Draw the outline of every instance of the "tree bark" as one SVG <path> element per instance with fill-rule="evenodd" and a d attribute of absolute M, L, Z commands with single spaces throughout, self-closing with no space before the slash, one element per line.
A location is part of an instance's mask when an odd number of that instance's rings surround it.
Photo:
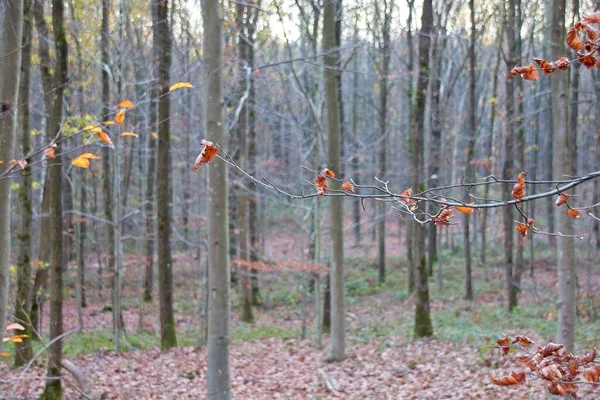
<path fill-rule="evenodd" d="M 207 377 L 207 398 L 212 399 L 231 399 L 231 389 L 229 359 L 230 284 L 228 179 L 226 165 L 223 161 L 217 159 L 208 165 L 209 171 L 209 203 L 208 207 L 209 225 L 209 293 L 208 320 Z M 225 145 L 227 138 L 224 128 L 222 76 L 221 78 L 223 41 L 222 25 L 223 21 L 221 6 L 218 0 L 202 0 L 202 12 L 204 32 L 203 43 L 204 53 L 205 103 L 205 131 L 208 139 L 220 145 Z"/>
<path fill-rule="evenodd" d="M 432 0 L 425 0 L 423 4 L 421 27 L 419 38 L 419 68 L 415 104 L 414 144 L 413 186 L 414 194 L 424 190 L 425 184 L 424 172 L 425 168 L 424 157 L 424 129 L 426 98 L 429 75 L 429 54 L 433 24 L 433 9 Z M 413 255 L 416 263 L 416 288 L 417 292 L 415 318 L 415 338 L 433 336 L 433 330 L 430 313 L 428 278 L 427 263 L 425 249 L 425 227 L 420 224 L 414 227 L 414 251 Z"/>
<path fill-rule="evenodd" d="M 332 252 L 330 276 L 331 290 L 331 331 L 328 361 L 342 361 L 345 357 L 345 303 L 343 266 L 343 228 L 342 224 L 343 212 L 343 198 L 339 196 L 333 196 L 329 198 L 330 210 L 330 227 L 332 246 Z M 325 104 L 327 112 L 328 142 L 328 168 L 336 172 L 341 171 L 341 138 L 339 110 L 335 68 L 338 56 L 335 52 L 324 57 Z M 326 53 L 336 48 L 335 33 L 335 17 L 336 5 L 333 0 L 325 0 L 323 16 L 323 49 Z M 341 190 L 339 182 L 330 182 L 331 189 Z"/>
<path fill-rule="evenodd" d="M 18 235 L 19 248 L 17 262 L 17 292 L 15 304 L 15 319 L 26 328 L 22 333 L 32 337 L 32 331 L 31 321 L 30 317 L 32 277 L 31 262 L 32 206 L 32 184 L 30 159 L 26 159 L 28 165 L 22 173 L 21 183 L 19 188 L 18 197 L 21 210 L 21 220 L 20 231 Z M 30 113 L 30 80 L 32 25 L 31 13 L 32 0 L 23 0 L 23 20 L 22 53 L 20 77 L 19 97 L 20 111 L 18 116 L 21 136 L 21 152 L 25 158 L 31 150 L 31 143 L 29 119 Z M 24 365 L 32 358 L 33 353 L 30 339 L 15 344 L 15 368 Z"/>
<path fill-rule="evenodd" d="M 0 173 L 11 167 L 7 161 L 15 158 L 13 153 L 16 130 L 17 104 L 20 74 L 21 56 L 22 52 L 18 49 L 22 45 L 23 0 L 10 0 L 0 3 L 0 70 L 3 74 L 0 80 L 0 160 L 4 160 L 4 164 L 0 165 Z M 8 304 L 9 272 L 11 240 L 10 217 L 10 179 L 2 179 L 0 183 L 0 333 L 4 333 L 6 323 Z"/>
<path fill-rule="evenodd" d="M 568 351 L 574 351 L 574 336 L 577 300 L 575 258 L 575 241 L 573 237 L 562 237 L 557 239 L 558 293 L 558 304 L 557 342 L 564 344 Z M 568 82 L 568 73 L 551 75 L 552 93 L 553 139 L 553 171 L 554 179 L 560 179 L 564 176 L 572 173 L 572 164 L 576 162 L 573 158 L 573 145 L 568 130 L 568 113 L 569 109 Z M 552 56 L 557 59 L 565 54 L 565 24 L 566 0 L 552 0 L 552 19 L 551 30 Z M 556 223 L 562 233 L 566 235 L 573 234 L 574 228 L 572 219 L 568 216 L 565 207 L 555 207 Z"/>
<path fill-rule="evenodd" d="M 172 200 L 171 175 L 172 165 L 170 149 L 170 98 L 169 94 L 171 58 L 171 29 L 169 23 L 169 13 L 168 0 L 161 0 L 157 7 L 157 28 L 154 32 L 158 47 L 159 100 L 158 111 L 158 147 L 157 162 L 161 167 L 157 173 L 157 231 L 160 310 L 161 340 L 161 349 L 165 350 L 177 345 L 173 304 L 173 287 L 172 260 L 170 243 L 171 227 L 171 206 Z"/>
<path fill-rule="evenodd" d="M 64 262 L 63 239 L 62 176 L 62 153 L 58 151 L 48 171 L 50 188 L 50 211 L 51 225 L 50 240 L 51 244 L 50 269 L 50 340 L 54 339 L 63 334 L 63 280 Z M 56 69 L 53 92 L 54 99 L 52 111 L 48 125 L 48 132 L 59 140 L 62 135 L 61 128 L 63 109 L 63 98 L 68 80 L 68 47 L 64 22 L 64 2 L 60 0 L 53 0 L 52 15 L 52 22 L 55 39 L 56 63 Z M 41 399 L 47 400 L 62 399 L 61 371 L 62 357 L 62 339 L 58 339 L 49 346 L 48 373 L 48 379 Z"/>

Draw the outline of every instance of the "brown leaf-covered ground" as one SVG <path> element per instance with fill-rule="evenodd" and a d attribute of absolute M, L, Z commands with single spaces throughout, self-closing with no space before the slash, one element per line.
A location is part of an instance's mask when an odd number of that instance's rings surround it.
<path fill-rule="evenodd" d="M 510 356 L 502 357 L 493 342 L 503 333 L 529 335 L 539 346 L 553 339 L 555 315 L 552 301 L 556 283 L 556 275 L 546 258 L 536 262 L 535 281 L 525 274 L 520 302 L 522 310 L 512 317 L 504 312 L 503 270 L 499 268 L 475 269 L 476 301 L 462 301 L 462 263 L 448 256 L 443 260 L 444 289 L 437 289 L 434 276 L 431 283 L 433 320 L 436 338 L 414 341 L 412 337 L 413 297 L 405 294 L 406 274 L 401 262 L 392 263 L 388 283 L 377 290 L 366 290 L 376 285 L 376 273 L 367 262 L 355 262 L 348 268 L 347 281 L 355 289 L 348 290 L 347 317 L 348 358 L 339 364 L 325 362 L 327 338 L 323 349 L 317 348 L 312 339 L 300 340 L 300 328 L 304 318 L 310 333 L 313 317 L 310 299 L 305 313 L 297 303 L 275 304 L 275 294 L 295 290 L 302 281 L 298 276 L 263 277 L 262 284 L 265 306 L 256 310 L 256 320 L 253 326 L 239 322 L 239 308 L 235 307 L 232 321 L 231 378 L 234 398 L 242 399 L 548 399 L 544 382 L 529 375 L 525 385 L 517 387 L 499 387 L 491 384 L 490 373 L 501 376 L 521 367 Z M 95 393 L 104 393 L 108 399 L 190 399 L 205 398 L 206 348 L 188 345 L 199 341 L 191 337 L 200 324 L 199 304 L 203 296 L 197 267 L 176 271 L 176 304 L 179 341 L 185 345 L 162 353 L 156 347 L 159 329 L 156 304 L 144 305 L 142 329 L 152 338 L 143 349 L 116 354 L 109 344 L 96 343 L 93 334 L 100 332 L 110 335 L 111 313 L 102 310 L 107 301 L 107 290 L 101 299 L 93 289 L 89 290 L 90 306 L 84 309 L 85 330 L 66 339 L 67 343 L 89 337 L 94 351 L 82 355 L 71 352 L 68 358 L 85 370 Z M 12 370 L 4 363 L 0 364 L 0 398 L 36 399 L 44 385 L 45 355 L 29 370 Z M 136 258 L 131 257 L 126 276 L 124 317 L 129 337 L 135 337 L 138 323 Z M 585 347 L 598 344 L 599 322 L 588 321 L 589 301 L 584 298 L 580 300 L 581 330 L 588 330 L 587 335 L 580 335 Z M 580 268 L 581 293 L 585 293 L 586 285 L 597 294 L 600 277 L 597 271 Z M 74 299 L 67 299 L 65 306 L 65 326 L 68 330 L 77 326 L 77 313 Z M 292 251 L 287 254 L 276 249 L 295 249 L 284 238 L 273 244 L 274 256 L 296 258 Z M 581 385 L 580 398 L 600 398 L 600 388 L 590 385 Z M 66 399 L 79 399 L 73 377 L 66 374 Z M 193 264 L 188 255 L 177 253 L 175 265 Z M 248 334 L 262 329 L 261 339 L 248 340 Z M 349 253 L 363 253 L 360 249 L 350 249 Z M 390 248 L 397 245 L 391 236 Z"/>

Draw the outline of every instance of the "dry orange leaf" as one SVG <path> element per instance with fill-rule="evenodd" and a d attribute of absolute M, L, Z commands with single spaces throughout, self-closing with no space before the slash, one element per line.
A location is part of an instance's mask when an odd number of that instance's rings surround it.
<path fill-rule="evenodd" d="M 350 181 L 346 181 L 341 185 L 341 189 L 348 192 L 355 194 L 356 193 L 354 187 Z"/>
<path fill-rule="evenodd" d="M 212 142 L 206 140 L 202 140 L 201 143 L 204 147 L 201 153 L 200 153 L 195 161 L 194 168 L 197 171 L 203 165 L 209 162 L 217 155 L 218 149 Z"/>
<path fill-rule="evenodd" d="M 51 159 L 54 159 L 55 157 L 55 152 L 54 148 L 51 147 L 44 150 L 44 152 L 45 156 Z"/>
<path fill-rule="evenodd" d="M 441 211 L 432 220 L 435 225 L 448 226 L 450 223 L 450 219 L 452 216 L 452 209 L 448 207 L 441 209 Z"/>
<path fill-rule="evenodd" d="M 517 182 L 514 186 L 511 194 L 512 194 L 513 199 L 518 200 L 524 197 L 525 195 L 525 189 L 526 185 L 524 180 L 525 176 L 524 172 L 520 172 L 522 173 L 519 173 L 517 178 Z"/>
<path fill-rule="evenodd" d="M 114 146 L 109 136 L 105 132 L 101 131 L 100 131 L 96 134 L 98 134 L 99 140 L 107 144 L 109 147 L 114 148 Z"/>
<path fill-rule="evenodd" d="M 331 170 L 327 168 L 326 167 L 323 171 L 323 174 L 328 177 L 330 178 L 334 178 L 335 177 L 335 173 Z"/>
<path fill-rule="evenodd" d="M 126 137 L 138 137 L 138 135 L 136 133 L 127 131 L 128 132 L 123 132 L 121 136 Z"/>
<path fill-rule="evenodd" d="M 324 194 L 328 189 L 327 181 L 325 175 L 321 174 L 320 174 L 316 176 L 315 183 L 317 190 L 317 192 L 318 196 L 323 196 Z"/>
<path fill-rule="evenodd" d="M 509 75 L 514 76 L 516 76 L 521 75 L 522 79 L 528 80 L 535 81 L 539 79 L 539 74 L 537 70 L 535 68 L 533 64 L 529 64 L 528 66 L 518 67 L 514 67 L 510 72 L 509 70 Z"/>
<path fill-rule="evenodd" d="M 90 159 L 100 159 L 100 157 L 95 155 L 92 153 L 84 153 L 79 156 L 71 161 L 71 164 L 77 167 L 82 168 L 88 168 L 90 165 Z"/>
<path fill-rule="evenodd" d="M 588 23 L 600 23 L 600 12 L 596 12 L 591 14 L 583 16 L 583 21 L 587 22 Z"/>
<path fill-rule="evenodd" d="M 492 373 L 491 377 L 492 383 L 501 386 L 520 385 L 525 383 L 526 377 L 525 373 L 521 371 L 514 371 L 509 375 L 497 379 Z"/>
<path fill-rule="evenodd" d="M 462 213 L 468 214 L 472 214 L 475 210 L 474 208 L 466 206 L 455 206 L 454 208 L 458 211 Z M 474 204 L 473 202 L 472 204 Z"/>
<path fill-rule="evenodd" d="M 516 343 L 525 348 L 529 347 L 530 345 L 534 343 L 533 340 L 532 340 L 526 336 L 522 335 L 518 335 L 513 338 L 512 343 Z"/>
<path fill-rule="evenodd" d="M 170 87 L 169 92 L 173 92 L 175 90 L 182 88 L 193 88 L 193 86 L 191 83 L 185 82 L 179 82 L 177 83 L 176 83 Z"/>
<path fill-rule="evenodd" d="M 564 193 L 560 193 L 560 194 L 555 203 L 556 206 L 560 206 L 567 203 L 569 197 L 568 195 Z"/>
<path fill-rule="evenodd" d="M 577 51 L 579 51 L 583 49 L 583 45 L 580 39 L 579 38 L 577 29 L 575 27 L 571 27 L 567 32 L 566 39 L 566 43 L 573 49 Z"/>
<path fill-rule="evenodd" d="M 575 209 L 571 209 L 571 208 L 567 210 L 567 213 L 571 218 L 575 219 L 579 219 L 580 217 L 580 211 Z"/>
<path fill-rule="evenodd" d="M 125 113 L 124 109 L 117 112 L 117 113 L 114 120 L 115 124 L 120 125 L 122 125 L 124 121 Z"/>
<path fill-rule="evenodd" d="M 528 232 L 528 228 L 527 224 L 519 222 L 517 222 L 517 226 L 516 227 L 517 231 L 522 235 L 520 236 L 526 237 Z"/>
<path fill-rule="evenodd" d="M 414 200 L 409 197 L 412 196 L 412 186 L 401 193 L 400 201 L 404 202 L 405 204 L 410 205 L 414 204 L 415 202 Z"/>
<path fill-rule="evenodd" d="M 116 108 L 122 108 L 129 109 L 134 107 L 134 105 L 131 101 L 127 100 L 123 100 L 123 101 L 116 105 Z"/>
<path fill-rule="evenodd" d="M 7 358 L 11 356 L 9 353 L 4 352 L 0 352 L 0 356 L 4 357 L 8 357 Z"/>

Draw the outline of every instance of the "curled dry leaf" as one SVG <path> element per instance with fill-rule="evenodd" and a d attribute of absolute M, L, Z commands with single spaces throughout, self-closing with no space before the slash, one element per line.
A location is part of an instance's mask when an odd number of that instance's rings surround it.
<path fill-rule="evenodd" d="M 412 205 L 415 204 L 415 200 L 414 200 L 410 198 L 412 195 L 412 186 L 401 193 L 399 200 L 403 202 L 408 205 Z"/>
<path fill-rule="evenodd" d="M 517 182 L 513 187 L 512 193 L 512 198 L 516 200 L 518 200 L 524 197 L 525 195 L 525 189 L 526 185 L 524 180 L 525 176 L 524 172 L 520 172 L 522 173 L 519 173 L 517 178 Z"/>
<path fill-rule="evenodd" d="M 125 111 L 123 110 L 119 110 L 115 116 L 114 120 L 115 124 L 120 125 L 122 125 L 124 121 L 125 115 Z"/>
<path fill-rule="evenodd" d="M 596 64 L 596 60 L 595 57 L 589 54 L 585 54 L 577 53 L 578 57 L 583 65 L 588 69 L 594 68 Z"/>
<path fill-rule="evenodd" d="M 54 159 L 55 157 L 55 151 L 53 147 L 51 147 L 44 150 L 44 153 L 47 158 Z"/>
<path fill-rule="evenodd" d="M 201 143 L 204 147 L 202 151 L 198 156 L 194 164 L 194 170 L 198 170 L 203 165 L 209 162 L 217 155 L 218 149 L 212 142 L 206 140 L 202 140 Z"/>
<path fill-rule="evenodd" d="M 544 347 L 538 348 L 537 352 L 541 354 L 542 354 L 543 357 L 547 357 L 554 354 L 558 355 L 562 355 L 564 352 L 564 344 L 551 343 L 547 343 Z"/>
<path fill-rule="evenodd" d="M 500 378 L 496 378 L 492 373 L 491 378 L 492 382 L 496 385 L 503 386 L 519 385 L 524 384 L 526 380 L 526 376 L 524 372 L 520 371 L 512 371 L 511 374 Z"/>
<path fill-rule="evenodd" d="M 109 136 L 104 131 L 100 130 L 101 131 L 97 132 L 99 140 L 105 143 L 110 147 L 114 149 L 114 146 Z"/>
<path fill-rule="evenodd" d="M 554 395 L 561 396 L 565 395 L 566 391 L 561 384 L 555 381 L 549 385 L 548 389 L 549 393 Z"/>
<path fill-rule="evenodd" d="M 563 378 L 564 375 L 561 371 L 560 365 L 556 363 L 551 363 L 551 364 L 539 369 L 538 374 L 540 377 L 546 380 L 553 381 Z"/>
<path fill-rule="evenodd" d="M 567 210 L 567 214 L 572 218 L 575 219 L 579 219 L 580 217 L 580 211 L 575 209 L 570 208 Z"/>
<path fill-rule="evenodd" d="M 138 135 L 137 134 L 133 132 L 127 131 L 128 132 L 124 132 L 120 135 L 122 136 L 125 137 L 138 137 Z"/>
<path fill-rule="evenodd" d="M 598 370 L 599 366 L 591 366 L 586 368 L 585 368 L 580 371 L 582 376 L 586 381 L 598 383 L 600 381 L 599 376 L 599 372 Z"/>
<path fill-rule="evenodd" d="M 354 187 L 350 181 L 346 181 L 342 183 L 341 188 L 343 190 L 354 194 L 356 193 Z"/>
<path fill-rule="evenodd" d="M 14 160 L 14 159 L 9 161 L 9 165 L 12 166 L 16 166 L 20 169 L 23 170 L 27 167 L 27 163 L 28 164 L 26 160 Z"/>
<path fill-rule="evenodd" d="M 598 31 L 587 22 L 585 21 L 580 21 L 575 24 L 575 29 L 584 31 L 586 34 L 588 39 L 592 41 L 598 38 Z"/>
<path fill-rule="evenodd" d="M 315 183 L 317 190 L 317 192 L 318 196 L 323 196 L 324 194 L 328 189 L 327 181 L 325 175 L 321 174 L 320 174 L 316 176 Z"/>
<path fill-rule="evenodd" d="M 530 346 L 530 345 L 534 343 L 533 340 L 532 340 L 526 336 L 522 335 L 518 335 L 513 338 L 512 343 L 516 343 L 520 345 L 521 347 L 526 348 Z"/>
<path fill-rule="evenodd" d="M 567 203 L 569 196 L 568 195 L 564 193 L 560 193 L 555 203 L 556 206 L 560 206 Z"/>
<path fill-rule="evenodd" d="M 584 355 L 579 358 L 579 361 L 584 364 L 594 362 L 595 359 L 597 355 L 597 351 L 595 347 L 594 347 L 591 352 Z"/>
<path fill-rule="evenodd" d="M 579 38 L 577 29 L 575 27 L 571 27 L 567 32 L 566 39 L 566 43 L 573 49 L 577 51 L 579 51 L 583 49 L 583 44 Z"/>
<path fill-rule="evenodd" d="M 134 107 L 134 105 L 131 101 L 127 100 L 122 100 L 118 105 L 117 103 L 116 108 L 120 108 L 129 109 Z"/>
<path fill-rule="evenodd" d="M 583 21 L 587 22 L 588 23 L 600 23 L 600 12 L 596 12 L 591 14 L 583 16 Z"/>
<path fill-rule="evenodd" d="M 516 76 L 521 75 L 522 79 L 528 80 L 535 81 L 539 79 L 539 74 L 537 70 L 535 68 L 533 64 L 528 64 L 530 65 L 519 67 L 514 67 L 509 73 L 510 76 Z"/>
<path fill-rule="evenodd" d="M 437 226 L 448 226 L 450 223 L 450 218 L 452 218 L 452 209 L 448 207 L 444 207 L 446 208 L 441 209 L 437 216 L 433 217 L 433 223 Z"/>
<path fill-rule="evenodd" d="M 104 121 L 103 120 L 102 125 L 108 126 L 113 125 L 115 125 L 115 121 L 113 120 L 106 120 L 108 121 Z"/>
<path fill-rule="evenodd" d="M 330 178 L 334 178 L 335 177 L 335 173 L 331 170 L 327 168 L 324 168 L 323 172 L 321 173 Z"/>
<path fill-rule="evenodd" d="M 474 208 L 467 206 L 455 206 L 454 208 L 458 211 L 465 214 L 472 214 L 475 210 Z M 475 204 L 473 203 L 472 203 L 470 204 Z"/>

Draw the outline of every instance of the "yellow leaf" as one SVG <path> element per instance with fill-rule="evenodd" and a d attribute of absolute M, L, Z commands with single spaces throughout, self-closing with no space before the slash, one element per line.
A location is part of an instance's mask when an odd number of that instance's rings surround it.
<path fill-rule="evenodd" d="M 98 133 L 99 140 L 110 146 L 108 147 L 114 148 L 114 147 L 110 138 L 105 132 L 101 131 Z"/>
<path fill-rule="evenodd" d="M 0 352 L 0 356 L 5 357 L 10 357 L 10 354 L 5 352 Z"/>
<path fill-rule="evenodd" d="M 87 131 L 95 132 L 97 133 L 101 131 L 101 128 L 99 126 L 93 125 L 88 125 L 82 130 Z M 109 122 L 113 122 L 111 121 L 106 121 Z"/>
<path fill-rule="evenodd" d="M 7 342 L 20 343 L 23 341 L 22 338 L 18 337 L 10 337 L 6 338 L 3 338 L 3 342 Z"/>
<path fill-rule="evenodd" d="M 133 132 L 123 132 L 121 136 L 128 137 L 138 137 L 138 135 Z"/>
<path fill-rule="evenodd" d="M 106 120 L 108 121 L 103 121 L 102 124 L 106 126 L 113 125 L 115 125 L 115 121 L 111 120 Z"/>
<path fill-rule="evenodd" d="M 151 133 L 151 137 L 154 139 L 158 139 L 158 134 L 156 132 L 152 132 L 154 133 Z"/>
<path fill-rule="evenodd" d="M 100 157 L 95 155 L 91 153 L 84 153 L 73 160 L 72 160 L 71 164 L 75 166 L 81 168 L 88 168 L 90 165 L 90 159 L 100 159 Z"/>
<path fill-rule="evenodd" d="M 193 85 L 189 83 L 185 82 L 178 82 L 170 87 L 169 92 L 173 92 L 175 90 L 182 88 L 193 88 Z"/>
<path fill-rule="evenodd" d="M 25 327 L 18 323 L 10 323 L 6 328 L 7 332 L 9 330 L 25 330 Z"/>
<path fill-rule="evenodd" d="M 116 108 L 122 108 L 129 109 L 134 107 L 134 105 L 131 101 L 127 100 L 123 100 L 123 101 L 116 105 Z"/>
<path fill-rule="evenodd" d="M 125 113 L 124 109 L 117 112 L 117 113 L 114 120 L 115 124 L 120 125 L 122 125 L 124 121 Z"/>

